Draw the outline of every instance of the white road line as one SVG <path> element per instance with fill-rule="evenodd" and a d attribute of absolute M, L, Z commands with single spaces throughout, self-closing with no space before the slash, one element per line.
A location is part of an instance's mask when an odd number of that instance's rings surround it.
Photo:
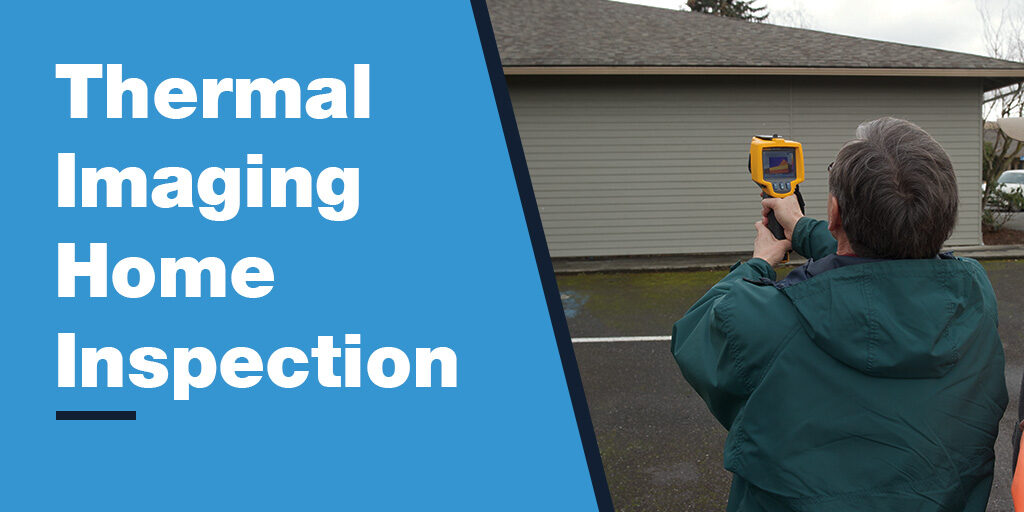
<path fill-rule="evenodd" d="M 638 342 L 661 341 L 670 341 L 672 336 L 626 336 L 624 337 L 587 337 L 573 338 L 570 340 L 574 343 L 592 343 L 615 342 Z"/>

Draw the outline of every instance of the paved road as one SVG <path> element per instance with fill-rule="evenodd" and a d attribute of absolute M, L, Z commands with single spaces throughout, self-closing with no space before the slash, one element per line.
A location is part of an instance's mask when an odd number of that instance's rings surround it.
<path fill-rule="evenodd" d="M 724 510 L 732 476 L 722 468 L 722 451 L 726 433 L 682 377 L 669 352 L 667 342 L 577 343 L 574 345 L 616 511 Z M 576 337 L 667 335 L 673 323 L 724 271 L 563 275 L 558 279 L 572 335 Z M 1009 411 L 1004 417 L 997 445 L 997 469 L 989 511 L 1012 511 L 1009 493 L 1010 440 L 1024 365 L 1024 261 L 985 263 L 1000 303 L 1000 333 L 1007 353 L 1007 385 L 1011 399 Z"/>
<path fill-rule="evenodd" d="M 1009 221 L 1004 225 L 1005 228 L 1018 230 L 1020 231 L 1024 231 L 1024 212 L 1013 213 Z"/>

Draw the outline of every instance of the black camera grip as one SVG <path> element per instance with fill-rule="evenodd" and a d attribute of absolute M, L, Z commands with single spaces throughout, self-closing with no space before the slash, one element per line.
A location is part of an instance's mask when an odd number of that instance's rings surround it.
<path fill-rule="evenodd" d="M 776 239 L 781 240 L 787 239 L 783 228 L 777 219 L 774 210 L 770 209 L 766 217 L 768 222 L 766 226 Z M 799 189 L 799 185 L 795 187 L 795 192 L 801 212 L 805 212 L 805 204 Z M 762 192 L 762 198 L 772 197 L 769 194 Z"/>
<path fill-rule="evenodd" d="M 766 227 L 769 229 L 776 239 L 782 240 L 786 239 L 784 230 L 777 220 L 774 210 L 770 210 L 767 216 L 768 223 Z"/>

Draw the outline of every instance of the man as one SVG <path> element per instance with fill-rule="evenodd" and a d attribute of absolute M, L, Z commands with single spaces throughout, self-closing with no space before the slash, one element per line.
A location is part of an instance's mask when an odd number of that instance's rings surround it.
<path fill-rule="evenodd" d="M 674 325 L 671 348 L 683 374 L 728 432 L 724 454 L 725 467 L 734 474 L 728 510 L 984 511 L 990 491 L 998 423 L 1007 404 L 1003 350 L 998 334 L 995 296 L 983 268 L 974 260 L 938 253 L 955 224 L 959 196 L 950 157 L 931 136 L 910 122 L 885 117 L 858 127 L 857 138 L 842 147 L 829 171 L 828 222 L 804 218 L 794 197 L 763 200 L 763 216 L 773 209 L 788 238 L 778 241 L 759 220 L 752 259 L 738 264 Z M 810 260 L 777 283 L 774 268 L 791 248 Z"/>

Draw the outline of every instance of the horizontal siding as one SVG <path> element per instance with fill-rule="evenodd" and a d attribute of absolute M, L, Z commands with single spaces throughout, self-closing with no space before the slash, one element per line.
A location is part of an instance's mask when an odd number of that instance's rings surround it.
<path fill-rule="evenodd" d="M 758 191 L 749 178 L 746 165 L 750 137 L 756 133 L 776 133 L 804 143 L 807 180 L 801 187 L 811 216 L 823 218 L 827 190 L 825 169 L 843 143 L 851 139 L 858 123 L 886 115 L 910 119 L 929 131 L 949 153 L 957 171 L 962 209 L 950 245 L 980 245 L 980 84 L 972 80 L 901 79 L 793 79 L 770 77 L 697 78 L 685 77 L 509 77 L 509 87 L 551 255 L 556 257 L 727 252 L 749 251 L 753 235 L 752 223 L 759 217 Z"/>

